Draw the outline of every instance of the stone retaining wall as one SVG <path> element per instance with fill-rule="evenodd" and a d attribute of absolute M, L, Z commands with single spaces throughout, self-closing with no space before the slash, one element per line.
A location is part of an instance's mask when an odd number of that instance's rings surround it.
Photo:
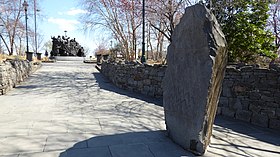
<path fill-rule="evenodd" d="M 255 66 L 245 66 L 239 67 L 235 66 L 227 67 L 225 76 L 223 84 L 223 89 L 221 95 L 219 104 L 218 113 L 226 116 L 233 117 L 240 120 L 252 123 L 253 124 L 264 127 L 267 127 L 280 130 L 280 66 L 274 66 L 264 69 L 259 68 Z"/>
<path fill-rule="evenodd" d="M 33 72 L 41 66 L 41 64 L 37 63 L 36 64 L 32 62 L 25 61 L 19 60 L 10 60 L 6 61 L 0 62 L 0 95 L 4 95 L 5 94 L 14 87 L 21 82 L 26 78 Z"/>
<path fill-rule="evenodd" d="M 114 63 L 110 64 L 106 62 L 102 63 L 101 73 L 104 75 L 112 82 L 117 86 L 123 89 L 124 89 L 136 92 L 155 97 L 162 97 L 163 90 L 162 89 L 162 85 L 161 87 L 163 76 L 164 76 L 166 67 L 158 65 L 159 66 L 139 65 L 136 66 L 132 64 L 131 65 L 127 64 L 120 64 Z"/>
<path fill-rule="evenodd" d="M 221 95 L 217 114 L 219 114 L 227 116 L 251 123 L 259 126 L 272 128 L 280 131 L 280 66 L 271 66 L 270 68 L 262 69 L 255 66 L 227 66 L 226 73 L 223 84 L 223 89 Z M 102 63 L 101 73 L 102 73 L 112 82 L 120 88 L 156 97 L 162 97 L 162 92 L 163 92 L 161 84 L 166 70 L 166 66 L 131 65 L 106 63 Z"/>

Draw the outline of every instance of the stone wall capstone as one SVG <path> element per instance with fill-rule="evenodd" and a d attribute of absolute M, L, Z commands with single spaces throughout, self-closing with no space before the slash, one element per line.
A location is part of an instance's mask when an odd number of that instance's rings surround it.
<path fill-rule="evenodd" d="M 225 77 L 223 81 L 222 90 L 217 111 L 217 114 L 227 116 L 254 124 L 259 126 L 271 128 L 275 130 L 280 130 L 280 65 L 273 65 L 268 68 L 261 68 L 255 65 L 248 65 L 244 66 L 234 65 L 229 65 L 226 69 Z M 107 77 L 112 82 L 120 88 L 156 97 L 162 97 L 162 81 L 165 74 L 166 66 L 140 66 L 111 63 L 107 63 L 103 62 L 101 68 L 101 73 Z"/>
<path fill-rule="evenodd" d="M 25 61 L 19 60 L 9 60 L 1 62 L 0 63 L 0 95 L 3 95 L 7 93 L 7 91 L 11 90 L 13 88 L 19 83 L 21 82 L 30 75 L 30 74 L 41 66 L 41 64 L 35 64 L 32 62 Z"/>

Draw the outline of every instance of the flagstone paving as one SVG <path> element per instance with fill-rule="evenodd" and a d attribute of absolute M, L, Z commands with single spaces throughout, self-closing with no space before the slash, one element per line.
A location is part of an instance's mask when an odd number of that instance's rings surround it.
<path fill-rule="evenodd" d="M 160 100 L 154 99 L 119 89 L 113 85 L 100 74 L 95 68 L 93 64 L 85 64 L 80 61 L 59 61 L 55 63 L 46 63 L 35 73 L 24 82 L 11 91 L 6 95 L 0 96 L 0 157 L 172 157 L 195 156 L 184 150 L 174 143 L 166 136 L 162 103 Z M 217 117 L 214 127 L 212 141 L 207 153 L 203 156 L 269 156 L 280 157 L 280 134 L 279 132 L 257 127 L 249 124 L 223 117 Z"/>

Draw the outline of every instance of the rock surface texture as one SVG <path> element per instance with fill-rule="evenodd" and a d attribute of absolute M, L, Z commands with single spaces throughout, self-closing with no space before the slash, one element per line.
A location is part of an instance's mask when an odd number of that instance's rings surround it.
<path fill-rule="evenodd" d="M 38 69 L 41 65 L 40 63 L 36 64 L 35 64 L 31 62 L 19 60 L 10 60 L 8 61 L 0 62 L 0 95 L 4 95 L 5 94 L 14 87 L 21 82 L 26 78 L 33 72 Z"/>
<path fill-rule="evenodd" d="M 168 52 L 167 57 L 168 65 L 164 79 L 163 86 L 163 102 L 165 114 L 165 121 L 170 138 L 176 143 L 180 145 L 184 148 L 196 154 L 201 155 L 205 153 L 206 149 L 210 142 L 210 138 L 212 134 L 212 129 L 217 107 L 226 65 L 227 61 L 226 44 L 225 38 L 216 19 L 205 6 L 198 4 L 193 6 L 186 8 L 185 13 L 180 22 L 175 29 L 172 37 L 172 41 L 168 48 Z"/>

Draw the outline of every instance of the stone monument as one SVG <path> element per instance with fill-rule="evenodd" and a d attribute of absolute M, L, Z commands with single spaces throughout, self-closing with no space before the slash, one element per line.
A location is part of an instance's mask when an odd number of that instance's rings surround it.
<path fill-rule="evenodd" d="M 167 61 L 168 66 L 165 75 L 163 89 L 164 89 L 163 98 L 163 103 L 165 114 L 165 121 L 169 137 L 176 143 L 188 150 L 196 154 L 200 155 L 204 154 L 206 149 L 210 142 L 210 138 L 212 134 L 212 129 L 217 107 L 226 65 L 227 61 L 226 43 L 225 38 L 217 21 L 213 14 L 202 4 L 196 4 L 196 5 L 186 8 L 185 13 L 181 19 L 180 23 L 176 27 L 172 36 L 172 41 L 168 48 Z"/>
<path fill-rule="evenodd" d="M 85 56 L 84 52 L 84 48 L 74 39 L 69 40 L 70 38 L 71 37 L 66 37 L 62 36 L 62 39 L 59 35 L 57 38 L 53 37 L 51 37 L 52 41 L 52 46 L 51 57 L 56 56 L 74 56 L 83 57 Z"/>

